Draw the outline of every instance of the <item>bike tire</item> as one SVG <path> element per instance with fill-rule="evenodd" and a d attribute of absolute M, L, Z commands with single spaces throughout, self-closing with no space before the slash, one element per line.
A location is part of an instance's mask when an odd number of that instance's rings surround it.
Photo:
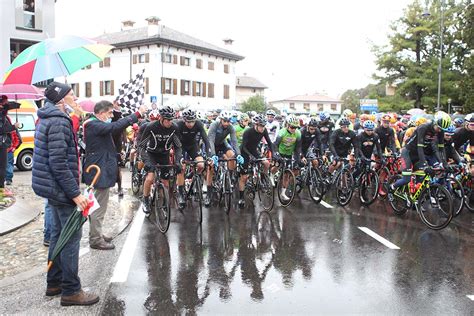
<path fill-rule="evenodd" d="M 202 188 L 203 184 L 200 176 L 198 175 L 196 176 L 195 177 L 195 181 L 193 185 L 194 195 L 194 196 L 197 200 L 198 204 L 197 213 L 197 220 L 199 224 L 202 224 L 202 218 L 203 198 L 203 193 Z"/>
<path fill-rule="evenodd" d="M 260 175 L 260 181 L 258 189 L 258 195 L 260 202 L 263 206 L 264 210 L 270 212 L 272 209 L 274 205 L 274 188 L 271 182 L 270 177 L 267 173 L 263 173 L 261 174 Z"/>
<path fill-rule="evenodd" d="M 318 205 L 321 201 L 324 195 L 324 185 L 321 178 L 320 171 L 317 169 L 313 168 L 310 173 L 310 177 L 308 187 L 308 191 L 309 195 L 313 201 Z"/>
<path fill-rule="evenodd" d="M 376 172 L 372 170 L 368 170 L 361 175 L 359 186 L 359 198 L 362 204 L 367 206 L 373 203 L 376 199 L 378 195 L 379 185 L 379 180 L 378 176 Z M 370 191 L 374 192 L 368 192 L 368 187 L 372 187 Z"/>
<path fill-rule="evenodd" d="M 169 194 L 168 190 L 162 183 L 158 183 L 155 189 L 153 197 L 153 210 L 156 221 L 157 226 L 161 233 L 166 233 L 169 227 L 171 218 L 171 212 Z"/>
<path fill-rule="evenodd" d="M 382 192 L 382 194 L 377 194 L 378 199 L 383 200 L 387 199 L 389 181 L 390 177 L 390 172 L 388 168 L 384 167 L 379 170 L 377 175 L 379 180 L 379 193 Z"/>
<path fill-rule="evenodd" d="M 291 204 L 295 196 L 296 192 L 296 179 L 294 173 L 289 169 L 285 169 L 281 175 L 280 176 L 277 187 L 277 191 L 279 200 L 281 205 L 285 207 L 286 207 Z M 286 191 L 291 195 L 287 195 L 285 196 L 289 199 L 283 199 L 285 198 L 281 196 L 282 187 L 283 183 L 283 179 L 285 176 L 288 177 L 288 185 Z"/>
<path fill-rule="evenodd" d="M 466 207 L 470 212 L 474 212 L 474 181 L 471 179 L 466 180 L 462 180 L 464 193 L 465 194 L 465 198 L 464 203 Z"/>
<path fill-rule="evenodd" d="M 465 200 L 466 198 L 464 190 L 462 185 L 459 180 L 458 180 L 454 177 L 450 177 L 446 180 L 450 182 L 448 187 L 450 192 L 452 196 L 453 204 L 453 213 L 454 217 L 458 216 L 461 212 L 465 204 Z"/>
<path fill-rule="evenodd" d="M 140 175 L 138 170 L 135 164 L 132 167 L 132 179 L 131 183 L 132 193 L 134 196 L 138 196 L 140 189 L 141 184 Z"/>
<path fill-rule="evenodd" d="M 231 187 L 232 189 L 230 176 L 229 172 L 226 172 L 224 179 L 223 188 L 223 192 L 222 196 L 224 200 L 224 209 L 227 214 L 229 214 L 231 207 L 232 194 Z"/>
<path fill-rule="evenodd" d="M 337 176 L 336 183 L 336 193 L 337 201 L 340 206 L 345 206 L 350 203 L 353 194 L 355 182 L 351 173 L 349 169 L 345 169 Z"/>
<path fill-rule="evenodd" d="M 389 203 L 393 210 L 396 215 L 400 216 L 404 215 L 408 211 L 409 207 L 407 204 L 408 202 L 406 198 L 407 191 L 407 187 L 405 184 L 405 186 L 398 188 L 395 192 L 391 194 L 393 198 L 389 198 Z M 389 185 L 396 182 L 397 180 L 401 179 L 401 175 L 396 175 L 391 177 L 388 181 L 388 185 Z M 401 196 L 406 195 L 403 197 Z M 388 193 L 387 196 L 389 195 Z"/>
<path fill-rule="evenodd" d="M 431 229 L 438 230 L 445 228 L 451 221 L 453 217 L 452 198 L 450 192 L 443 186 L 439 184 L 430 184 L 430 186 L 424 189 L 420 194 L 417 204 L 417 211 L 423 223 Z M 426 205 L 425 202 L 429 202 Z"/>

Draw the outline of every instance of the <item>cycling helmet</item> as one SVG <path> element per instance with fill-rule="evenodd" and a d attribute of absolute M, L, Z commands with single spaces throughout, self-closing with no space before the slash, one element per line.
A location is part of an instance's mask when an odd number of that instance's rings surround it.
<path fill-rule="evenodd" d="M 312 127 L 316 127 L 318 126 L 318 122 L 315 118 L 311 118 L 308 123 L 308 126 Z"/>
<path fill-rule="evenodd" d="M 289 115 L 286 119 L 287 124 L 291 126 L 298 127 L 299 127 L 299 119 L 294 115 Z"/>
<path fill-rule="evenodd" d="M 383 116 L 382 114 L 381 121 L 391 121 L 392 117 L 388 114 L 384 114 Z"/>
<path fill-rule="evenodd" d="M 219 116 L 219 119 L 227 121 L 231 121 L 230 120 L 232 116 L 232 114 L 230 112 L 226 111 L 222 111 Z"/>
<path fill-rule="evenodd" d="M 427 121 L 427 118 L 423 117 L 419 117 L 417 118 L 416 118 L 415 122 L 415 126 L 419 126 L 423 124 L 427 123 L 428 119 Z"/>
<path fill-rule="evenodd" d="M 454 125 L 451 124 L 445 131 L 445 135 L 452 136 L 454 133 L 456 129 Z"/>
<path fill-rule="evenodd" d="M 369 115 L 367 114 L 361 114 L 359 118 L 361 122 L 362 121 L 365 121 L 369 120 Z"/>
<path fill-rule="evenodd" d="M 343 111 L 342 116 L 346 118 L 347 118 L 353 115 L 353 112 L 349 109 L 347 109 Z"/>
<path fill-rule="evenodd" d="M 349 126 L 351 124 L 349 120 L 350 119 L 344 118 L 342 118 L 339 123 L 340 126 Z"/>
<path fill-rule="evenodd" d="M 241 122 L 247 120 L 249 120 L 249 115 L 245 113 L 241 113 L 239 116 L 238 121 Z"/>
<path fill-rule="evenodd" d="M 473 113 L 469 113 L 471 114 L 466 115 L 465 120 L 465 122 L 470 123 L 474 123 L 474 115 Z"/>
<path fill-rule="evenodd" d="M 169 106 L 165 106 L 159 109 L 159 113 L 161 117 L 161 118 L 170 120 L 175 118 L 176 114 L 175 110 L 171 107 Z"/>
<path fill-rule="evenodd" d="M 464 123 L 464 119 L 463 118 L 459 118 L 459 117 L 455 119 L 454 122 L 456 125 L 462 125 Z"/>
<path fill-rule="evenodd" d="M 260 114 L 258 115 L 257 115 L 252 119 L 254 124 L 257 125 L 265 126 L 267 124 L 267 120 L 264 115 Z"/>
<path fill-rule="evenodd" d="M 196 112 L 190 109 L 188 109 L 182 112 L 182 117 L 183 117 L 185 121 L 195 121 L 197 118 Z"/>
<path fill-rule="evenodd" d="M 398 115 L 395 113 L 391 113 L 390 116 L 391 116 L 390 121 L 390 123 L 394 124 L 395 123 L 396 123 L 398 119 Z"/>
<path fill-rule="evenodd" d="M 373 121 L 369 120 L 368 120 L 364 122 L 363 127 L 364 129 L 373 130 L 375 129 L 375 123 Z"/>
<path fill-rule="evenodd" d="M 257 112 L 255 111 L 251 111 L 251 115 L 249 116 L 253 117 L 257 115 Z"/>
<path fill-rule="evenodd" d="M 329 115 L 328 114 L 324 112 L 320 112 L 319 114 L 319 118 L 321 121 L 325 121 L 329 119 Z"/>
<path fill-rule="evenodd" d="M 266 113 L 266 115 L 270 116 L 274 116 L 275 117 L 276 116 L 276 112 L 273 110 L 268 110 Z"/>
<path fill-rule="evenodd" d="M 446 131 L 452 123 L 451 118 L 448 114 L 442 111 L 440 111 L 435 114 L 434 123 L 438 126 L 444 131 Z"/>

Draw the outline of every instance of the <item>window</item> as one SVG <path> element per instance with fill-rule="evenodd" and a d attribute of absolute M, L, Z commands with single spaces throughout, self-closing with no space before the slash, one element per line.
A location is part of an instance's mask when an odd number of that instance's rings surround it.
<path fill-rule="evenodd" d="M 294 103 L 290 103 L 289 105 L 290 109 L 294 109 L 293 110 L 295 109 L 295 104 Z"/>
<path fill-rule="evenodd" d="M 229 93 L 230 89 L 229 85 L 224 85 L 224 99 L 229 99 L 230 97 Z"/>
<path fill-rule="evenodd" d="M 31 131 L 35 131 L 35 121 L 33 115 L 20 113 L 12 115 L 12 111 L 9 116 L 12 122 L 16 122 L 17 117 L 18 118 L 18 122 L 21 123 L 22 127 L 18 130 L 22 132 Z"/>
<path fill-rule="evenodd" d="M 23 0 L 23 27 L 28 28 L 35 29 L 36 25 L 35 16 L 35 0 Z"/>
<path fill-rule="evenodd" d="M 104 57 L 104 60 L 99 62 L 99 66 L 100 68 L 105 67 L 110 67 L 110 57 L 106 57 L 105 59 Z M 89 66 L 91 65 L 87 66 L 87 67 L 91 67 Z"/>
<path fill-rule="evenodd" d="M 86 91 L 86 97 L 91 97 L 92 93 L 91 95 L 91 82 L 87 82 L 85 83 Z"/>
<path fill-rule="evenodd" d="M 309 111 L 310 109 L 310 104 L 309 103 L 305 103 L 303 104 L 304 110 Z"/>
<path fill-rule="evenodd" d="M 173 55 L 171 54 L 166 53 L 162 53 L 162 61 L 165 63 L 172 63 Z"/>
<path fill-rule="evenodd" d="M 322 104 L 317 104 L 317 108 L 319 112 L 320 112 L 324 110 L 324 105 Z"/>
<path fill-rule="evenodd" d="M 146 54 L 139 54 L 133 55 L 133 64 L 142 63 L 149 63 L 149 53 L 144 53 Z"/>
<path fill-rule="evenodd" d="M 224 73 L 228 74 L 229 72 L 229 65 L 228 64 L 224 64 Z"/>
<path fill-rule="evenodd" d="M 198 69 L 202 69 L 202 59 L 196 59 L 196 68 Z"/>
<path fill-rule="evenodd" d="M 193 85 L 194 87 L 193 96 L 201 96 L 202 94 L 202 83 L 200 82 L 194 82 Z"/>
<path fill-rule="evenodd" d="M 181 95 L 190 95 L 190 81 L 185 80 L 181 80 Z"/>
<path fill-rule="evenodd" d="M 337 104 L 331 104 L 331 109 L 332 111 L 336 111 L 337 109 Z"/>
<path fill-rule="evenodd" d="M 213 83 L 209 83 L 208 86 L 208 97 L 210 98 L 214 98 L 214 85 Z"/>
<path fill-rule="evenodd" d="M 168 78 L 162 78 L 162 85 L 163 83 L 162 92 L 164 94 L 171 94 L 172 92 L 172 79 Z"/>
<path fill-rule="evenodd" d="M 209 60 L 208 65 L 208 70 L 214 70 L 214 62 L 210 62 Z"/>
<path fill-rule="evenodd" d="M 100 84 L 100 94 L 101 96 L 106 95 L 114 95 L 114 81 L 112 80 L 108 81 L 101 81 Z"/>
<path fill-rule="evenodd" d="M 190 58 L 182 56 L 180 58 L 180 65 L 185 66 L 190 66 Z"/>
<path fill-rule="evenodd" d="M 72 84 L 71 85 L 72 91 L 73 91 L 75 96 L 78 97 L 79 97 L 79 85 L 78 83 L 74 83 Z"/>
<path fill-rule="evenodd" d="M 139 54 L 138 57 L 138 62 L 141 63 L 145 63 L 146 58 L 145 55 L 146 54 Z"/>

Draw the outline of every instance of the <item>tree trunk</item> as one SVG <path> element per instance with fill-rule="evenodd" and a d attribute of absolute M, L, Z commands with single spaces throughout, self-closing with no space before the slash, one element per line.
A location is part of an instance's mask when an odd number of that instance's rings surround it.
<path fill-rule="evenodd" d="M 422 109 L 423 107 L 421 100 L 422 96 L 422 87 L 417 84 L 415 86 L 415 92 L 416 96 L 415 103 L 415 107 L 418 108 Z M 417 66 L 420 67 L 421 67 L 421 41 L 422 40 L 418 39 L 416 41 L 416 58 Z"/>

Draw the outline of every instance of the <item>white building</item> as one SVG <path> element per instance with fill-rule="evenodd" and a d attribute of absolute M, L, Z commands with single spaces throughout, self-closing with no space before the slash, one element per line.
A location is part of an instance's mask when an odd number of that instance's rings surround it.
<path fill-rule="evenodd" d="M 236 105 L 235 85 L 236 81 L 235 70 L 236 62 L 245 58 L 225 49 L 221 48 L 177 31 L 160 24 L 157 16 L 146 19 L 148 23 L 147 27 L 133 28 L 134 21 L 123 21 L 123 31 L 102 35 L 94 39 L 101 43 L 111 44 L 115 47 L 103 62 L 95 64 L 68 77 L 68 82 L 73 85 L 76 95 L 82 98 L 89 98 L 97 101 L 103 99 L 113 100 L 117 97 L 120 86 L 145 69 L 145 101 L 147 105 L 154 100 L 159 104 L 170 105 L 178 108 L 191 107 L 197 109 L 231 109 Z"/>
<path fill-rule="evenodd" d="M 55 0 L 0 0 L 0 80 L 2 80 L 3 76 L 10 65 L 12 60 L 22 51 L 30 46 L 47 38 L 55 36 Z"/>
<path fill-rule="evenodd" d="M 243 103 L 253 96 L 260 96 L 264 97 L 264 92 L 268 87 L 255 78 L 244 75 L 245 76 L 237 76 L 236 81 L 236 100 L 237 108 L 240 108 Z"/>
<path fill-rule="evenodd" d="M 287 98 L 286 99 L 269 102 L 272 106 L 276 108 L 285 113 L 306 114 L 320 112 L 322 111 L 327 112 L 332 115 L 337 115 L 341 114 L 342 101 L 322 94 L 312 94 L 310 95 L 300 95 Z"/>

